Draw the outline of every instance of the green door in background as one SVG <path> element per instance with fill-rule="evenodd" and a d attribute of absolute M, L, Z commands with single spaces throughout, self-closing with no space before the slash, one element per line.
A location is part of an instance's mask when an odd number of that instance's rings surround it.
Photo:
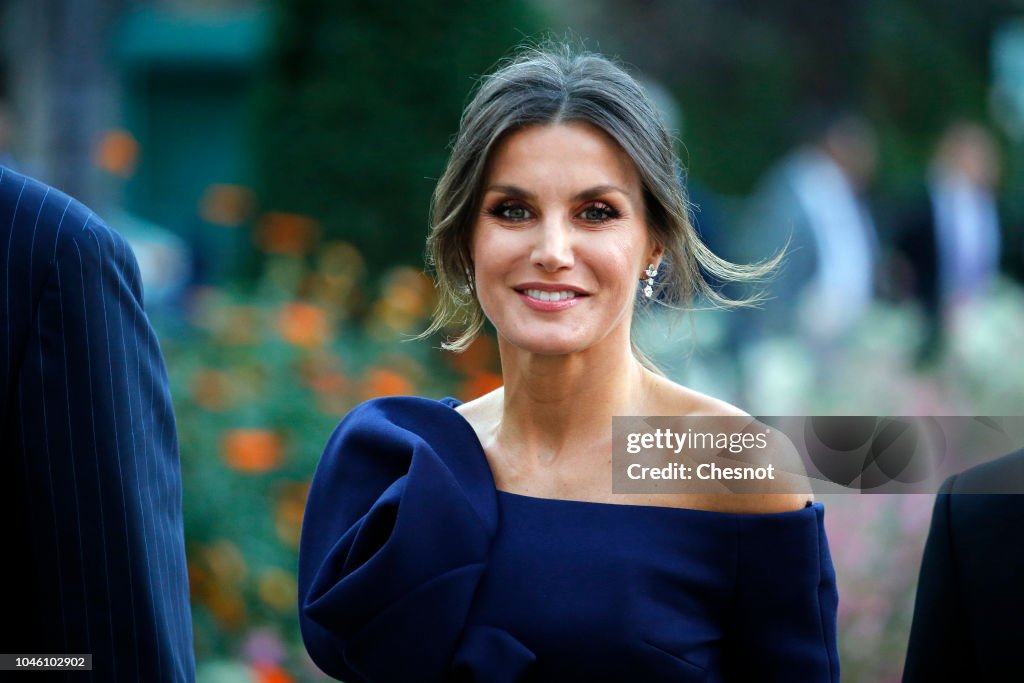
<path fill-rule="evenodd" d="M 270 18 L 268 10 L 257 6 L 239 10 L 188 11 L 146 8 L 125 14 L 114 39 L 114 55 L 122 77 L 125 128 L 140 143 L 138 167 L 125 186 L 124 205 L 131 213 L 171 231 L 186 241 L 196 262 L 198 280 L 206 282 L 223 282 L 244 243 L 239 230 L 205 221 L 199 207 L 212 185 L 248 185 L 251 179 L 249 124 L 250 91 L 269 37 Z"/>

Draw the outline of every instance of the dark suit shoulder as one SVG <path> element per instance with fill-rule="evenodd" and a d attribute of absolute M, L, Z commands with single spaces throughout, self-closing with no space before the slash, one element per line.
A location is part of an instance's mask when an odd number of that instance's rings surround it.
<path fill-rule="evenodd" d="M 1018 531 L 1024 524 L 1024 451 L 1016 451 L 993 461 L 975 466 L 952 478 L 949 483 L 949 495 L 941 497 L 948 506 L 948 534 L 952 557 L 951 566 L 964 607 L 963 615 L 958 617 L 968 635 L 960 641 L 970 643 L 977 680 L 1001 680 L 1018 668 L 1016 651 L 1020 638 L 1019 616 L 1024 609 L 1024 590 L 1020 590 L 1020 577 L 1024 571 L 1024 551 L 1018 541 Z"/>
<path fill-rule="evenodd" d="M 89 207 L 61 191 L 33 178 L 19 174 L 5 167 L 0 167 L 0 223 L 10 228 L 8 251 L 4 256 L 15 270 L 46 271 L 46 267 L 52 264 L 70 244 L 91 234 L 111 247 L 121 250 L 127 243 L 122 236 L 112 229 Z"/>
<path fill-rule="evenodd" d="M 0 273 L 0 299 L 6 303 L 0 307 L 0 326 L 8 332 L 4 337 L 5 346 L 0 352 L 4 362 L 0 366 L 0 407 L 7 411 L 17 368 L 21 365 L 33 324 L 44 301 L 74 307 L 82 304 L 82 296 L 70 297 L 70 290 L 59 283 L 61 269 L 67 281 L 72 273 L 78 276 L 77 282 L 123 282 L 141 307 L 142 297 L 138 265 L 126 239 L 106 225 L 90 208 L 66 194 L 39 181 L 0 166 Z"/>
<path fill-rule="evenodd" d="M 978 565 L 977 569 L 984 575 L 991 572 L 984 567 L 989 564 L 1006 567 L 1012 564 L 1024 569 L 1024 553 L 1016 552 L 1014 563 L 1008 563 L 1004 552 L 1006 544 L 1005 530 L 1024 526 L 1024 450 L 1020 450 L 989 462 L 977 465 L 947 479 L 939 491 L 941 500 L 946 505 L 950 532 L 962 563 Z"/>
<path fill-rule="evenodd" d="M 1022 494 L 1019 503 L 1024 506 L 1024 448 L 996 459 L 972 467 L 958 474 L 952 483 L 948 492 L 955 494 Z"/>

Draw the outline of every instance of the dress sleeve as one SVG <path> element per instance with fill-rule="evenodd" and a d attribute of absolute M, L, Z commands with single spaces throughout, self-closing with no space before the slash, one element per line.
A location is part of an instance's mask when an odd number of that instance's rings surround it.
<path fill-rule="evenodd" d="M 347 682 L 442 681 L 459 644 L 476 587 L 479 583 L 496 526 L 493 509 L 481 500 L 481 493 L 451 459 L 442 457 L 435 446 L 444 438 L 423 438 L 441 427 L 427 416 L 411 424 L 415 399 L 375 399 L 356 408 L 339 424 L 327 444 L 312 483 L 303 524 L 299 561 L 299 619 L 305 645 L 315 663 L 325 672 Z"/>
<path fill-rule="evenodd" d="M 737 550 L 737 589 L 726 660 L 731 673 L 725 680 L 776 682 L 839 683 L 839 669 L 836 626 L 838 599 L 836 579 L 823 524 L 823 507 L 819 502 L 811 509 L 740 520 Z"/>

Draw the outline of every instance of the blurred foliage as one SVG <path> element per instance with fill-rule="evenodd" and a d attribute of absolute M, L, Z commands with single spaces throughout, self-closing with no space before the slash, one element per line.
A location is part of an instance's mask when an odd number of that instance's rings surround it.
<path fill-rule="evenodd" d="M 384 6 L 323 0 L 278 0 L 274 44 L 258 77 L 254 142 L 258 194 L 264 211 L 306 214 L 315 220 L 325 236 L 348 240 L 363 252 L 372 273 L 393 262 L 421 265 L 431 189 L 443 169 L 450 141 L 475 80 L 516 44 L 547 31 L 623 59 L 645 76 L 665 85 L 680 103 L 684 163 L 712 195 L 745 196 L 767 168 L 832 113 L 844 109 L 862 112 L 876 126 L 880 156 L 875 188 L 881 216 L 897 215 L 921 193 L 925 168 L 940 130 L 956 118 L 988 119 L 992 31 L 1017 11 L 1005 0 L 840 0 L 831 3 L 675 0 L 650 0 L 640 4 L 614 0 L 563 0 L 545 4 L 508 0 L 486 4 L 460 2 L 433 9 L 406 2 Z M 1024 203 L 1013 193 L 1004 200 L 1009 226 L 1024 221 Z M 1007 155 L 1008 179 L 1020 178 L 1021 155 Z M 259 251 L 254 253 L 249 275 L 258 272 Z M 1024 267 L 1014 256 L 1010 268 Z"/>
<path fill-rule="evenodd" d="M 154 317 L 170 374 L 180 444 L 187 551 L 200 681 L 258 681 L 263 683 L 321 679 L 302 647 L 297 620 L 297 549 L 308 487 L 324 445 L 339 419 L 359 402 L 379 395 L 410 394 L 439 398 L 448 394 L 467 401 L 500 385 L 496 347 L 492 338 L 483 337 L 461 356 L 439 351 L 438 343 L 402 341 L 423 329 L 433 304 L 433 285 L 421 270 L 399 266 L 383 272 L 379 297 L 367 300 L 360 284 L 365 274 L 361 254 L 348 242 L 321 243 L 312 262 L 298 255 L 267 252 L 266 270 L 253 289 L 200 287 L 191 291 L 183 317 Z M 303 219 L 297 216 L 274 224 L 287 233 Z M 268 234 L 266 243 L 276 248 L 286 236 Z M 353 304 L 366 311 L 359 323 L 352 318 Z"/>
<path fill-rule="evenodd" d="M 812 4 L 795 0 L 708 2 L 700 0 L 651 0 L 640 5 L 619 0 L 566 0 L 568 17 L 604 51 L 620 55 L 671 90 L 679 100 L 684 116 L 682 136 L 693 175 L 721 194 L 747 194 L 766 167 L 799 140 L 815 110 L 846 107 L 864 112 L 878 126 L 882 153 L 881 186 L 895 186 L 896 191 L 920 180 L 921 170 L 939 129 L 958 116 L 985 117 L 989 79 L 989 42 L 994 25 L 1019 11 L 1002 0 L 843 0 Z"/>
<path fill-rule="evenodd" d="M 258 193 L 268 209 L 307 214 L 320 222 L 326 236 L 348 240 L 363 253 L 372 272 L 392 263 L 422 264 L 431 192 L 446 163 L 449 140 L 457 129 L 460 113 L 476 80 L 514 45 L 540 28 L 540 17 L 529 3 L 517 0 L 478 3 L 465 1 L 428 4 L 403 1 L 384 3 L 324 0 L 279 0 L 276 34 L 258 96 L 256 142 Z"/>

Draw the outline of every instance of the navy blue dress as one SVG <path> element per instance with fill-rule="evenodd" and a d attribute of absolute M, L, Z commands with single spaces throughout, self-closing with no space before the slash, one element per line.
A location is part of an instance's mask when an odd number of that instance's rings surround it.
<path fill-rule="evenodd" d="M 331 436 L 314 478 L 303 524 L 299 565 L 299 617 L 305 645 L 316 664 L 328 674 L 350 683 L 469 682 L 661 682 L 778 681 L 808 683 L 840 680 L 836 634 L 837 589 L 819 502 L 789 513 L 735 514 L 675 508 L 538 498 L 496 490 L 489 464 L 473 428 L 455 409 L 458 400 L 391 397 L 367 401 L 344 418 Z"/>

